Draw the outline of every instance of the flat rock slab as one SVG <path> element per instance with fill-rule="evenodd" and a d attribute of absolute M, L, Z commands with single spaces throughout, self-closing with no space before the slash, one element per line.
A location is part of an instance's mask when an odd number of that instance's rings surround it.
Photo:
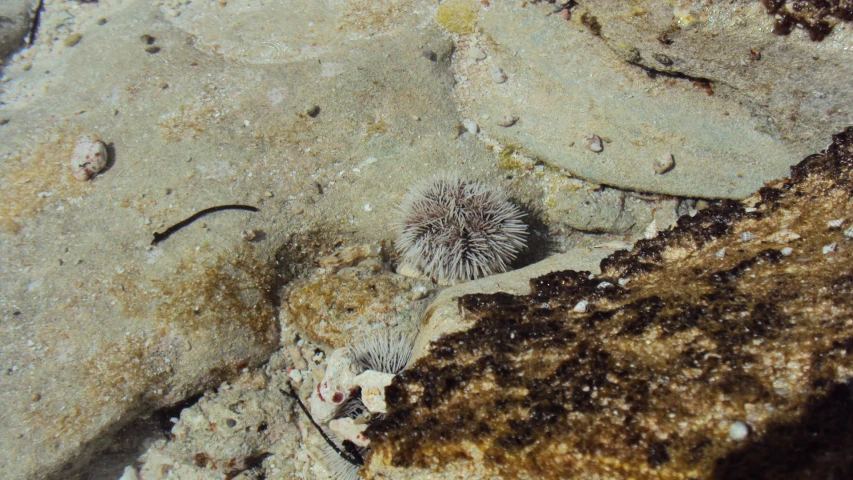
<path fill-rule="evenodd" d="M 469 81 L 457 89 L 469 116 L 478 120 L 485 133 L 526 154 L 562 168 L 583 179 L 625 189 L 692 197 L 719 198 L 742 198 L 768 181 L 785 175 L 789 167 L 806 154 L 806 149 L 772 136 L 765 120 L 750 117 L 750 111 L 733 101 L 709 94 L 686 80 L 649 78 L 641 69 L 628 65 L 585 27 L 556 15 L 546 16 L 539 6 L 520 7 L 517 2 L 497 2 L 480 12 L 480 47 L 489 57 L 460 67 L 460 73 Z M 670 152 L 675 160 L 675 167 L 666 174 L 655 174 L 654 162 Z M 603 151 L 596 153 L 583 146 L 583 136 L 593 133 L 603 139 Z M 495 125 L 506 116 L 518 116 L 518 121 L 511 128 Z M 495 83 L 495 68 L 500 68 L 508 79 L 502 83 Z"/>
<path fill-rule="evenodd" d="M 453 45 L 438 27 L 394 2 L 355 6 L 304 7 L 292 19 L 278 4 L 195 2 L 181 13 L 143 1 L 103 2 L 59 12 L 47 5 L 43 25 L 75 25 L 76 32 L 42 30 L 43 49 L 25 51 L 6 70 L 0 117 L 0 182 L 4 196 L 0 208 L 0 312 L 2 316 L 0 398 L 5 407 L 0 414 L 0 475 L 4 478 L 50 478 L 78 468 L 122 426 L 155 408 L 170 405 L 266 360 L 280 342 L 276 298 L 282 271 L 291 269 L 292 250 L 322 249 L 327 238 L 346 237 L 356 230 L 375 242 L 389 238 L 392 209 L 413 179 L 466 161 L 464 168 L 484 172 L 494 156 L 477 139 L 453 135 L 457 110 L 452 98 L 449 54 Z M 85 183 L 72 179 L 68 159 L 77 136 L 98 135 L 110 148 L 108 168 Z M 325 47 L 302 57 L 265 57 L 264 42 L 290 42 L 294 38 L 265 38 L 258 18 L 272 30 L 293 33 L 313 22 L 319 29 L 309 41 Z M 225 211 L 206 216 L 153 246 L 151 236 L 205 208 L 225 204 L 253 204 L 259 212 Z M 195 27 L 222 20 L 241 27 L 213 37 Z"/>

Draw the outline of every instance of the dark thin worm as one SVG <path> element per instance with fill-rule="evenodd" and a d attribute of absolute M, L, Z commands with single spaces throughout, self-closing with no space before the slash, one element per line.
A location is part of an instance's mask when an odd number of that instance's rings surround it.
<path fill-rule="evenodd" d="M 164 240 L 177 231 L 185 227 L 200 218 L 208 214 L 224 210 L 242 210 L 246 211 L 257 212 L 258 208 L 246 205 L 221 205 L 202 210 L 194 214 L 188 218 L 170 227 L 162 232 L 155 232 L 151 245 L 155 245 Z"/>
<path fill-rule="evenodd" d="M 295 399 L 299 406 L 327 443 L 341 458 L 356 466 L 364 466 L 364 461 L 360 454 L 354 450 L 347 452 L 345 452 L 338 447 L 334 442 L 322 429 L 314 420 L 307 408 L 296 393 L 292 385 L 289 385 L 290 391 L 289 393 L 279 389 L 282 393 Z"/>

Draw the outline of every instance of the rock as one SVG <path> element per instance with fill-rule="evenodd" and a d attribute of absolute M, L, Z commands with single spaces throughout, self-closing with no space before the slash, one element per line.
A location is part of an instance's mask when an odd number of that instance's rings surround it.
<path fill-rule="evenodd" d="M 457 315 L 465 324 L 450 335 L 437 335 L 426 329 L 433 341 L 385 391 L 390 401 L 386 419 L 368 428 L 372 452 L 362 473 L 367 479 L 396 477 L 404 472 L 406 478 L 628 478 L 689 476 L 693 478 L 823 478 L 848 466 L 853 363 L 845 343 L 852 335 L 851 248 L 840 248 L 828 256 L 819 254 L 826 243 L 850 244 L 841 231 L 824 228 L 828 220 L 853 215 L 847 188 L 853 179 L 853 130 L 851 126 L 823 153 L 809 156 L 791 170 L 791 178 L 770 183 L 744 202 L 725 201 L 680 220 L 677 228 L 602 260 L 600 274 L 561 270 L 530 280 L 531 294 L 492 293 L 491 289 L 458 297 Z M 752 231 L 761 239 L 791 223 L 794 219 L 801 235 L 796 252 L 784 257 L 781 245 L 742 241 L 740 232 Z M 582 299 L 589 303 L 584 312 L 571 310 Z"/>
<path fill-rule="evenodd" d="M 829 134 L 853 123 L 853 114 L 847 106 L 853 102 L 853 94 L 844 79 L 853 77 L 853 62 L 849 61 L 849 46 L 853 40 L 851 25 L 830 16 L 808 22 L 837 24 L 822 42 L 811 41 L 808 29 L 794 28 L 789 35 L 778 35 L 792 8 L 810 15 L 809 1 L 795 6 L 791 1 L 720 3 L 700 6 L 696 3 L 678 11 L 668 0 L 644 0 L 628 4 L 619 0 L 585 2 L 584 7 L 601 25 L 601 37 L 612 50 L 634 49 L 637 53 L 635 63 L 655 70 L 709 80 L 714 84 L 714 95 L 746 104 L 753 118 L 770 118 L 760 129 L 793 144 L 800 144 L 814 152 L 826 147 Z M 775 5 L 780 14 L 770 15 L 764 5 Z M 824 13 L 832 9 L 816 10 Z"/>
<path fill-rule="evenodd" d="M 550 272 L 568 268 L 598 272 L 598 262 L 616 249 L 606 247 L 595 249 L 577 248 L 563 254 L 554 255 L 545 260 L 521 269 L 476 280 L 444 289 L 439 294 L 425 310 L 420 323 L 420 332 L 416 339 L 409 365 L 413 365 L 418 359 L 428 354 L 430 343 L 448 334 L 469 328 L 472 322 L 459 311 L 457 300 L 462 296 L 474 293 L 488 293 L 503 292 L 515 295 L 528 295 L 531 288 L 530 280 Z"/>
<path fill-rule="evenodd" d="M 17 50 L 24 47 L 26 38 L 30 30 L 34 14 L 39 2 L 32 0 L 4 0 L 0 5 L 0 62 L 3 62 L 9 56 Z"/>
<path fill-rule="evenodd" d="M 314 268 L 319 251 L 330 252 L 335 237 L 353 235 L 373 245 L 388 237 L 387 216 L 412 178 L 450 167 L 460 158 L 477 171 L 492 163 L 491 153 L 472 140 L 453 141 L 433 133 L 450 131 L 459 114 L 454 103 L 448 57 L 453 44 L 430 20 L 432 13 L 409 0 L 362 3 L 369 10 L 329 9 L 325 5 L 287 0 L 236 11 L 213 2 L 128 2 L 47 2 L 36 44 L 4 67 L 2 142 L 0 241 L 8 246 L 0 257 L 0 296 L 3 300 L 0 362 L 5 366 L 0 382 L 5 407 L 0 438 L 0 472 L 4 478 L 65 478 L 73 476 L 130 421 L 193 397 L 266 361 L 279 344 L 280 285 Z M 91 131 L 116 144 L 116 175 L 102 175 L 96 184 L 72 180 L 67 162 L 78 134 Z M 161 231 L 208 206 L 245 201 L 268 190 L 276 196 L 251 217 L 223 212 L 205 217 L 206 230 L 192 226 L 151 248 L 151 231 Z M 396 295 L 367 301 L 361 326 L 381 326 L 411 318 L 373 309 Z M 351 169 L 367 158 L 394 159 L 383 166 L 381 183 Z M 67 25 L 84 36 L 74 48 L 64 48 L 46 25 Z M 240 231 L 260 227 L 267 236 L 263 242 L 242 242 Z M 146 54 L 142 34 L 155 36 L 159 54 Z M 322 106 L 317 118 L 295 115 L 310 103 Z M 415 55 L 426 45 L 438 55 L 434 63 Z M 181 15 L 165 16 L 163 10 L 180 3 Z M 259 22 L 283 25 L 273 31 L 254 28 Z M 411 291 L 399 290 L 401 303 L 409 308 Z M 361 210 L 367 196 L 374 212 Z M 291 206 L 298 204 L 304 213 L 295 217 Z M 319 195 L 310 175 L 325 188 Z M 270 76 L 288 81 L 269 83 Z"/>
<path fill-rule="evenodd" d="M 513 79 L 496 88 L 488 71 L 459 64 L 460 72 L 469 82 L 457 89 L 463 114 L 471 118 L 500 118 L 509 110 L 525 120 L 511 129 L 486 124 L 480 125 L 484 133 L 537 159 L 566 170 L 578 178 L 623 189 L 697 198 L 742 198 L 760 187 L 766 181 L 786 175 L 789 166 L 828 141 L 828 133 L 800 132 L 797 138 L 814 138 L 806 143 L 788 140 L 787 132 L 776 131 L 753 107 L 742 105 L 738 99 L 721 94 L 711 95 L 688 80 L 651 77 L 602 45 L 602 39 L 586 29 L 581 30 L 574 22 L 591 21 L 595 14 L 573 14 L 570 23 L 555 15 L 545 17 L 540 13 L 552 6 L 542 4 L 523 7 L 517 2 L 496 2 L 481 11 L 478 28 L 500 48 L 490 52 L 490 61 Z M 568 139 L 577 139 L 590 132 L 613 140 L 593 159 L 576 149 L 567 148 Z M 678 168 L 665 176 L 637 166 L 650 165 L 666 151 L 678 158 Z M 824 107 L 837 106 L 833 117 L 853 121 L 845 115 L 844 102 L 832 102 Z M 627 4 L 612 1 L 611 9 L 624 15 L 631 7 Z M 789 103 L 788 113 L 798 110 L 790 103 L 799 97 L 791 90 L 783 94 Z M 816 50 L 841 51 L 841 44 L 812 46 Z M 803 87 L 799 96 L 809 96 L 815 89 Z M 770 79 L 748 84 L 754 86 L 774 84 Z M 606 23 L 600 18 L 601 35 L 608 35 Z M 808 83 L 807 75 L 786 75 Z M 656 43 L 656 34 L 644 33 L 649 42 Z M 641 25 L 644 17 L 638 16 L 631 21 Z M 788 42 L 771 35 L 768 41 Z M 701 63 L 703 56 L 696 54 L 696 64 Z M 654 52 L 667 51 L 660 44 Z M 640 49 L 641 58 L 646 58 L 646 50 Z M 838 100 L 848 94 L 839 92 Z M 671 13 L 667 25 L 673 24 Z"/>
<path fill-rule="evenodd" d="M 106 146 L 103 142 L 90 136 L 85 136 L 78 139 L 71 156 L 70 162 L 72 170 L 72 175 L 75 179 L 83 181 L 87 180 L 105 168 L 108 162 L 108 154 Z"/>
<path fill-rule="evenodd" d="M 416 311 L 411 303 L 412 285 L 410 280 L 386 271 L 376 272 L 370 268 L 350 267 L 331 273 L 319 273 L 307 278 L 295 281 L 284 290 L 281 295 L 285 302 L 280 314 L 282 325 L 291 325 L 314 342 L 338 348 L 350 344 L 357 333 L 366 334 L 397 325 L 404 325 L 415 321 Z"/>

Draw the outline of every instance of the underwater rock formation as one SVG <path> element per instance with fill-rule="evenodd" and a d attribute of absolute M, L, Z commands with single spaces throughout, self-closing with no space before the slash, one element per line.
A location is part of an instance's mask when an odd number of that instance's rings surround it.
<path fill-rule="evenodd" d="M 385 420 L 367 429 L 373 451 L 363 472 L 367 478 L 388 478 L 405 472 L 406 478 L 489 478 L 821 478 L 848 478 L 853 469 L 853 387 L 848 380 L 853 376 L 853 238 L 853 205 L 853 126 L 833 137 L 833 142 L 823 153 L 810 156 L 792 169 L 790 178 L 772 182 L 744 202 L 726 201 L 679 221 L 677 227 L 602 260 L 600 275 L 571 271 L 557 272 L 531 280 L 531 295 L 473 294 L 460 298 L 459 304 L 474 327 L 444 336 L 432 344 L 431 352 L 399 375 L 385 393 L 390 408 Z M 581 301 L 588 302 L 585 309 L 573 309 Z"/>

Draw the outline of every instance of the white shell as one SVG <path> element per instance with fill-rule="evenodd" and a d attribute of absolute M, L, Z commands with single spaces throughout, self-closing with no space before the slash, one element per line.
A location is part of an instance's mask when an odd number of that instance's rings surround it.
<path fill-rule="evenodd" d="M 72 175 L 76 180 L 84 181 L 90 178 L 105 168 L 108 160 L 108 155 L 106 145 L 101 141 L 89 136 L 79 138 L 72 153 L 70 162 L 72 169 Z"/>
<path fill-rule="evenodd" d="M 844 221 L 844 219 L 835 219 L 827 222 L 828 227 L 831 228 L 837 228 L 841 227 Z"/>
<path fill-rule="evenodd" d="M 656 174 L 662 174 L 666 173 L 672 169 L 675 165 L 674 159 L 672 153 L 667 153 L 657 158 L 654 163 L 654 170 Z"/>
<path fill-rule="evenodd" d="M 833 242 L 829 244 L 822 247 L 822 253 L 825 255 L 836 251 L 837 249 L 837 242 Z"/>
<path fill-rule="evenodd" d="M 736 441 L 743 440 L 748 436 L 749 432 L 749 427 L 745 423 L 737 421 L 732 423 L 729 428 L 729 438 Z"/>
<path fill-rule="evenodd" d="M 603 145 L 602 141 L 600 137 L 594 134 L 588 134 L 583 136 L 582 142 L 585 147 L 590 150 L 597 153 L 603 151 Z"/>
<path fill-rule="evenodd" d="M 573 307 L 573 311 L 579 313 L 583 313 L 587 312 L 589 303 L 587 300 L 581 300 Z"/>

